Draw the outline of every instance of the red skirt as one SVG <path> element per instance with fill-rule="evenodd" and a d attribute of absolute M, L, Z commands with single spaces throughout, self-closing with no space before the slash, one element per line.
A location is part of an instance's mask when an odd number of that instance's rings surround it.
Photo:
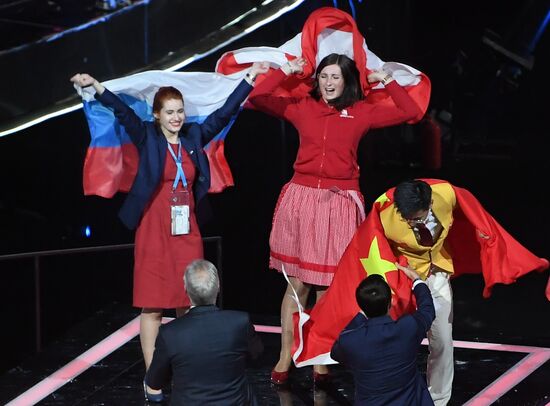
<path fill-rule="evenodd" d="M 275 210 L 270 238 L 270 267 L 281 272 L 283 268 L 288 275 L 295 277 L 306 283 L 328 287 L 331 283 L 339 261 L 359 225 L 362 220 L 362 207 L 359 207 L 358 202 L 363 206 L 363 198 L 358 191 L 336 191 L 314 188 L 297 184 L 291 182 L 285 185 L 282 190 Z"/>
<path fill-rule="evenodd" d="M 189 306 L 190 302 L 184 288 L 183 276 L 186 266 L 195 259 L 203 258 L 203 248 L 201 235 L 196 220 L 194 212 L 194 201 L 192 193 L 192 186 L 195 176 L 195 168 L 188 154 L 183 150 L 182 164 L 190 193 L 190 233 L 185 235 L 171 236 L 170 198 L 173 184 L 177 169 L 173 159 L 167 151 L 165 168 L 163 178 L 149 205 L 145 210 L 143 216 L 136 232 L 135 247 L 133 305 L 142 308 L 152 308 L 169 309 Z M 180 181 L 178 188 L 183 188 Z"/>

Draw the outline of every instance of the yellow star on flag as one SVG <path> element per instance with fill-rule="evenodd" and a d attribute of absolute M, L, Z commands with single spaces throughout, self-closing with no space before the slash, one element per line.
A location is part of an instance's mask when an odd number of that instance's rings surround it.
<path fill-rule="evenodd" d="M 374 237 L 372 241 L 369 249 L 369 253 L 367 258 L 360 258 L 361 263 L 365 271 L 369 276 L 375 274 L 381 275 L 387 283 L 386 274 L 387 272 L 397 270 L 396 265 L 392 262 L 381 258 L 380 253 L 379 247 L 377 241 L 377 237 Z"/>
<path fill-rule="evenodd" d="M 376 199 L 375 203 L 379 203 L 380 207 L 381 206 L 386 202 L 390 201 L 390 200 L 386 193 L 384 193 Z"/>

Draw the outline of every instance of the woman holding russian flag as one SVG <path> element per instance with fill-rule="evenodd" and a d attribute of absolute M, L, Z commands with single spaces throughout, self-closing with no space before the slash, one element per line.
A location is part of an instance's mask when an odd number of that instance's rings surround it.
<path fill-rule="evenodd" d="M 339 261 L 364 216 L 364 202 L 359 186 L 359 168 L 357 162 L 357 148 L 360 140 L 369 129 L 401 124 L 423 115 L 416 103 L 391 75 L 382 70 L 373 70 L 367 73 L 368 83 L 385 88 L 393 103 L 387 104 L 373 103 L 365 100 L 359 71 L 354 60 L 345 55 L 332 53 L 323 58 L 315 70 L 311 92 L 305 97 L 277 97 L 272 94 L 289 76 L 301 74 L 309 61 L 301 57 L 293 59 L 279 69 L 269 74 L 256 88 L 248 100 L 254 107 L 269 114 L 289 121 L 298 130 L 300 141 L 292 179 L 283 187 L 276 206 L 270 238 L 270 267 L 288 275 L 290 283 L 283 297 L 281 308 L 281 322 L 282 328 L 280 357 L 271 374 L 273 384 L 285 384 L 292 363 L 291 354 L 293 339 L 292 314 L 298 310 L 292 296 L 295 291 L 303 307 L 311 289 L 317 289 L 317 300 L 331 283 Z M 326 381 L 329 377 L 326 365 L 315 365 L 313 375 L 315 383 Z"/>
<path fill-rule="evenodd" d="M 229 123 L 253 88 L 254 79 L 258 74 L 266 72 L 265 64 L 254 63 L 245 77 L 228 98 L 223 106 L 209 115 L 203 123 L 185 123 L 184 100 L 180 91 L 170 86 L 159 88 L 154 97 L 153 106 L 154 122 L 142 121 L 130 107 L 91 76 L 85 73 L 76 74 L 70 80 L 79 87 L 94 86 L 95 98 L 105 106 L 113 110 L 119 124 L 123 126 L 138 151 L 139 165 L 135 179 L 118 216 L 129 229 L 136 229 L 135 248 L 133 305 L 142 309 L 140 320 L 140 338 L 146 370 L 150 365 L 164 309 L 175 309 L 178 317 L 186 313 L 191 305 L 183 287 L 183 274 L 186 267 L 192 261 L 203 257 L 202 240 L 195 213 L 195 207 L 199 208 L 210 186 L 210 167 L 203 147 Z M 144 385 L 145 399 L 152 402 L 162 402 L 164 398 L 162 391 L 154 391 Z"/>

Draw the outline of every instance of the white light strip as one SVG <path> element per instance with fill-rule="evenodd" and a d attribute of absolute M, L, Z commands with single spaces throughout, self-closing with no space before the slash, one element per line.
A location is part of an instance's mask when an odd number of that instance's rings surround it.
<path fill-rule="evenodd" d="M 22 124 L 10 129 L 6 130 L 0 132 L 0 137 L 6 136 L 25 129 L 40 123 L 47 120 L 82 108 L 82 104 L 78 104 L 44 115 L 39 117 Z"/>
<path fill-rule="evenodd" d="M 235 19 L 229 23 L 223 26 L 222 26 L 220 30 L 224 30 L 231 26 L 235 25 L 236 24 L 249 15 L 257 11 L 257 8 L 255 7 Z"/>
<path fill-rule="evenodd" d="M 271 16 L 257 23 L 251 27 L 245 29 L 244 33 L 248 34 L 248 33 L 252 32 L 261 26 L 262 26 L 274 20 L 280 16 L 294 9 L 300 5 L 304 0 L 300 0 L 293 4 L 285 7 L 281 9 L 277 12 Z M 241 35 L 242 36 L 245 34 Z"/>
<path fill-rule="evenodd" d="M 291 5 L 289 5 L 279 10 L 274 14 L 246 29 L 240 34 L 233 37 L 226 41 L 203 53 L 194 55 L 164 70 L 165 71 L 172 72 L 184 67 L 213 53 L 231 43 L 254 31 L 258 28 L 269 23 L 277 18 L 301 5 L 306 0 L 297 0 Z M 5 130 L 0 132 L 0 138 L 28 128 L 47 120 L 82 108 L 82 104 L 71 106 L 42 116 L 34 119 L 10 129 Z M 240 16 L 222 28 L 223 29 L 237 23 L 246 16 L 257 9 L 255 8 Z M 273 0 L 265 0 L 262 5 L 270 4 Z"/>
<path fill-rule="evenodd" d="M 209 55 L 231 43 L 245 36 L 254 31 L 258 28 L 265 25 L 274 20 L 280 16 L 294 9 L 306 0 L 297 0 L 296 2 L 279 10 L 275 13 L 265 19 L 260 21 L 252 26 L 246 29 L 241 33 L 235 36 L 207 51 L 203 53 L 195 55 L 181 62 L 164 70 L 169 72 L 175 71 L 182 68 L 195 61 L 203 58 Z"/>

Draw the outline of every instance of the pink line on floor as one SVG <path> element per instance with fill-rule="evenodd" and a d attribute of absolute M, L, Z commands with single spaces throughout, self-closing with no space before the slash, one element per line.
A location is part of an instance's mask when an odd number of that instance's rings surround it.
<path fill-rule="evenodd" d="M 76 358 L 72 361 L 6 404 L 6 406 L 23 406 L 34 405 L 122 346 L 139 334 L 139 316 Z M 469 406 L 485 406 L 494 402 L 539 367 L 550 359 L 550 349 L 537 347 L 508 345 L 502 344 L 460 341 L 454 341 L 454 347 L 459 348 L 516 352 L 521 352 L 529 354 L 465 404 Z M 281 326 L 254 325 L 256 331 L 263 333 L 281 334 Z M 173 318 L 163 318 L 163 323 L 170 322 Z M 426 338 L 422 344 L 427 345 Z M 549 402 L 546 406 L 550 406 Z"/>
<path fill-rule="evenodd" d="M 86 370 L 125 344 L 136 336 L 139 332 L 139 316 L 134 319 L 64 366 L 5 405 L 8 406 L 27 406 L 35 404 L 72 380 Z M 170 318 L 163 318 L 163 323 L 170 321 Z"/>
<path fill-rule="evenodd" d="M 528 376 L 544 363 L 550 359 L 550 351 L 546 350 L 541 350 L 528 355 L 502 375 L 496 380 L 463 405 L 466 406 L 486 406 L 493 403 L 520 382 Z"/>
<path fill-rule="evenodd" d="M 545 348 L 528 346 L 513 345 L 479 342 L 472 342 L 466 341 L 454 340 L 453 344 L 455 348 L 473 349 L 484 350 L 488 350 L 508 352 L 521 352 L 528 353 L 537 352 L 541 350 L 550 350 Z M 424 339 L 422 342 L 423 345 L 428 345 L 428 340 Z"/>
<path fill-rule="evenodd" d="M 281 327 L 279 326 L 272 326 L 258 325 L 254 325 L 254 327 L 257 332 L 270 333 L 281 334 Z"/>

